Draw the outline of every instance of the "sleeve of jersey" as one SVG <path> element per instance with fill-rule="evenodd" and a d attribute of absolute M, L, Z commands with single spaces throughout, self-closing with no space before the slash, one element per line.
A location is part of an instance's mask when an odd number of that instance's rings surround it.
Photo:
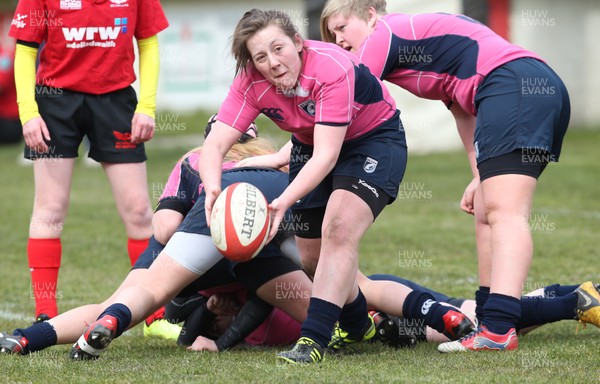
<path fill-rule="evenodd" d="M 260 110 L 255 99 L 255 93 L 252 89 L 254 85 L 251 79 L 246 74 L 242 73 L 235 78 L 224 101 L 220 107 L 217 116 L 218 120 L 244 133 L 252 122 L 259 116 Z"/>
<path fill-rule="evenodd" d="M 390 55 L 390 51 L 392 48 L 392 34 L 386 22 L 380 20 L 375 30 L 365 41 L 359 49 L 357 55 L 362 63 L 366 65 L 373 74 L 382 80 L 389 74 L 389 68 L 386 72 L 386 68 L 393 67 L 393 63 L 389 63 L 390 60 L 394 61 L 398 55 Z"/>
<path fill-rule="evenodd" d="M 191 196 L 187 197 L 187 192 L 186 178 L 184 177 L 185 171 L 182 167 L 184 168 L 183 161 L 179 161 L 172 171 L 168 179 L 157 206 L 156 211 L 167 209 L 177 211 L 185 216 L 192 207 L 192 203 L 188 200 Z"/>
<path fill-rule="evenodd" d="M 29 0 L 27 1 L 19 1 L 12 20 L 9 32 L 9 35 L 15 39 L 39 44 L 46 38 L 47 32 L 47 25 L 49 24 L 46 19 L 46 13 L 39 11 L 45 9 L 45 1 L 41 0 Z"/>
<path fill-rule="evenodd" d="M 37 104 L 35 100 L 36 72 L 36 61 L 38 49 L 26 46 L 21 44 L 17 44 L 15 54 L 15 82 L 17 93 L 17 101 L 19 109 L 19 117 L 23 125 L 32 118 L 40 116 Z"/>
<path fill-rule="evenodd" d="M 160 64 L 158 37 L 155 35 L 146 39 L 138 40 L 139 56 L 140 86 L 140 94 L 135 113 L 143 113 L 155 119 L 156 99 Z"/>
<path fill-rule="evenodd" d="M 169 26 L 167 19 L 159 0 L 145 0 L 143 1 L 138 1 L 137 24 L 136 22 L 135 36 L 137 40 L 145 39 L 155 35 Z"/>
<path fill-rule="evenodd" d="M 354 105 L 355 87 L 355 74 L 353 66 L 342 67 L 336 63 L 329 63 L 329 68 L 324 65 L 325 70 L 321 71 L 326 74 L 327 78 L 321 81 L 322 85 L 319 93 L 320 97 L 316 100 L 315 111 L 315 123 L 324 125 L 339 126 L 348 125 L 352 119 Z"/>

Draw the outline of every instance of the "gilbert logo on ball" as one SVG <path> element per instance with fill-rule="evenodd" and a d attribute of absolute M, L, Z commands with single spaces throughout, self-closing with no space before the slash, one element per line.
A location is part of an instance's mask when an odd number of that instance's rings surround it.
<path fill-rule="evenodd" d="M 224 189 L 216 200 L 211 213 L 211 224 L 210 228 L 211 236 L 216 247 L 226 258 L 238 262 L 247 261 L 256 256 L 264 246 L 268 238 L 271 223 L 267 200 L 259 189 L 250 183 L 240 182 L 231 185 Z"/>

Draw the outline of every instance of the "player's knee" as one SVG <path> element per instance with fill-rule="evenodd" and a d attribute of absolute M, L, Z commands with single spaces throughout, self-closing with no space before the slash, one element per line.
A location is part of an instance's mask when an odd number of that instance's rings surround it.
<path fill-rule="evenodd" d="M 339 248 L 354 247 L 358 246 L 358 240 L 354 228 L 354 223 L 350 223 L 346 220 L 340 217 L 334 217 L 323 225 L 323 240 L 333 247 Z"/>
<path fill-rule="evenodd" d="M 123 215 L 123 219 L 125 223 L 135 227 L 145 227 L 152 228 L 152 212 L 150 206 L 144 202 L 137 202 L 127 206 L 126 210 Z"/>
<path fill-rule="evenodd" d="M 167 223 L 162 222 L 160 223 L 153 223 L 153 234 L 155 238 L 158 242 L 162 244 L 166 244 L 176 231 L 177 226 L 170 225 Z"/>
<path fill-rule="evenodd" d="M 31 230 L 42 229 L 52 229 L 54 228 L 60 231 L 65 219 L 67 207 L 59 202 L 48 202 L 42 206 L 37 205 L 31 217 L 30 228 Z"/>

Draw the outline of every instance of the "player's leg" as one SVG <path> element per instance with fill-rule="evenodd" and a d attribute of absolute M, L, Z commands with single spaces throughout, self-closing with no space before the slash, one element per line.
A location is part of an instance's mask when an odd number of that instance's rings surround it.
<path fill-rule="evenodd" d="M 476 301 L 475 313 L 478 321 L 481 322 L 483 315 L 483 308 L 489 297 L 490 291 L 492 264 L 492 255 L 491 228 L 485 214 L 481 186 L 481 184 L 474 195 L 474 211 L 476 244 L 478 264 L 479 285 L 478 289 L 475 293 L 475 303 Z"/>
<path fill-rule="evenodd" d="M 358 249 L 361 238 L 370 226 L 374 218 L 372 209 L 361 197 L 344 189 L 337 189 L 331 194 L 323 222 L 322 246 L 313 284 L 313 290 L 307 318 L 302 328 L 302 337 L 307 337 L 321 345 L 325 342 L 330 350 L 338 350 L 348 343 L 369 339 L 374 336 L 375 328 L 372 320 L 367 314 L 367 302 L 356 281 L 356 275 L 358 271 Z M 327 331 L 334 325 L 336 316 L 339 320 L 338 325 L 333 336 Z M 353 210 L 346 209 L 353 206 Z"/>
<path fill-rule="evenodd" d="M 36 303 L 36 318 L 40 318 L 40 314 L 48 315 L 44 318 L 53 317 L 58 313 L 56 304 L 58 271 L 61 263 L 62 246 L 60 238 L 68 208 L 74 164 L 83 135 L 82 130 L 86 122 L 73 118 L 80 114 L 83 98 L 81 94 L 60 89 L 60 97 L 47 97 L 54 89 L 45 88 L 36 95 L 36 101 L 41 115 L 49 131 L 51 139 L 48 143 L 48 152 L 41 153 L 25 146 L 25 158 L 34 159 L 34 170 L 35 192 L 33 212 L 32 212 L 27 250 L 32 279 L 32 289 Z"/>
<path fill-rule="evenodd" d="M 118 295 L 113 298 L 113 304 L 105 308 L 96 321 L 90 324 L 87 329 L 72 348 L 70 354 L 71 358 L 77 360 L 97 358 L 114 338 L 118 337 L 127 329 L 143 321 L 148 315 L 164 305 L 182 289 L 199 276 L 180 264 L 163 251 L 157 258 L 153 266 L 145 272 L 142 280 L 135 285 L 127 287 L 120 291 Z"/>
<path fill-rule="evenodd" d="M 149 238 L 152 234 L 152 213 L 151 206 L 148 194 L 146 165 L 145 161 L 140 163 L 130 163 L 116 164 L 102 163 L 111 186 L 117 209 L 124 223 L 128 239 L 128 247 L 131 263 L 133 265 L 143 250 L 147 247 Z"/>
<path fill-rule="evenodd" d="M 438 331 L 444 341 L 449 339 L 455 340 L 471 332 L 476 327 L 468 316 L 452 305 L 460 306 L 460 301 L 451 299 L 447 296 L 429 289 L 407 280 L 391 275 L 374 275 L 368 278 L 359 272 L 357 278 L 359 285 L 365 296 L 370 307 L 387 314 L 401 318 L 419 331 L 421 336 L 425 336 L 425 331 L 428 327 L 432 329 L 432 334 Z"/>
<path fill-rule="evenodd" d="M 87 135 L 90 141 L 89 157 L 101 163 L 109 180 L 116 203 L 117 208 L 125 227 L 128 237 L 127 248 L 132 266 L 147 246 L 149 238 L 152 234 L 152 210 L 148 194 L 146 167 L 145 163 L 146 159 L 144 143 L 131 143 L 131 123 L 137 103 L 136 94 L 131 86 L 117 91 L 102 95 L 87 95 L 85 99 L 91 123 L 87 131 Z"/>
<path fill-rule="evenodd" d="M 475 142 L 478 149 L 478 165 L 481 181 L 483 211 L 490 226 L 491 264 L 490 295 L 483 309 L 482 328 L 468 338 L 459 342 L 442 344 L 437 350 L 445 352 L 486 349 L 499 350 L 514 350 L 518 345 L 515 328 L 521 316 L 521 306 L 519 300 L 533 254 L 533 247 L 528 221 L 538 178 L 549 162 L 558 160 L 563 137 L 567 129 L 570 112 L 569 97 L 563 83 L 547 65 L 537 60 L 525 58 L 510 62 L 494 70 L 479 86 L 475 100 L 478 110 Z M 552 92 L 551 97 L 535 95 L 524 91 L 521 84 L 529 78 L 544 78 Z"/>
<path fill-rule="evenodd" d="M 75 158 L 64 158 L 58 159 L 42 158 L 34 161 L 34 173 L 35 195 L 30 224 L 27 251 L 32 282 L 32 292 L 35 300 L 36 310 L 36 319 L 45 314 L 50 319 L 58 314 L 57 305 L 57 291 L 58 273 L 61 264 L 62 246 L 60 238 L 69 203 L 72 176 L 75 162 Z"/>
<path fill-rule="evenodd" d="M 319 253 L 321 246 L 321 238 L 304 238 L 296 236 L 296 245 L 300 254 L 301 258 L 302 265 L 305 271 L 309 276 L 313 277 L 315 273 L 319 259 Z"/>
<path fill-rule="evenodd" d="M 301 323 L 306 319 L 308 308 L 308 304 L 312 289 L 312 282 L 302 270 L 296 270 L 276 277 L 266 282 L 259 287 L 256 292 L 259 297 L 268 303 L 281 310 L 297 321 Z"/>
<path fill-rule="evenodd" d="M 147 269 L 135 269 L 130 272 L 117 290 L 106 300 L 100 304 L 92 304 L 80 306 L 60 314 L 50 320 L 43 322 L 38 322 L 26 328 L 20 328 L 13 331 L 12 335 L 19 340 L 23 348 L 18 352 L 24 354 L 41 350 L 54 345 L 74 343 L 88 327 L 92 323 L 95 321 L 105 308 L 115 302 L 115 298 L 119 297 L 121 291 L 136 284 L 141 281 Z M 3 340 L 1 346 L 5 346 Z M 11 352 L 7 350 L 3 352 Z"/>
<path fill-rule="evenodd" d="M 127 288 L 121 291 L 113 304 L 104 310 L 96 322 L 92 323 L 71 350 L 71 358 L 80 359 L 97 358 L 114 338 L 119 336 L 125 329 L 138 323 L 144 318 L 165 304 L 199 276 L 203 275 L 223 257 L 217 250 L 209 235 L 203 234 L 208 231 L 203 208 L 205 199 L 198 199 L 192 209 L 188 214 L 179 228 L 153 263 L 141 282 L 135 286 Z"/>

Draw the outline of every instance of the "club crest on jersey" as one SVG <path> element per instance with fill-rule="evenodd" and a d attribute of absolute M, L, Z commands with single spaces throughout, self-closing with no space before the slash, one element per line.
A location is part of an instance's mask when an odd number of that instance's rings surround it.
<path fill-rule="evenodd" d="M 263 108 L 259 111 L 262 113 L 266 116 L 274 120 L 279 121 L 283 121 L 286 119 L 282 116 L 281 112 L 283 112 L 282 109 L 278 108 Z"/>
<path fill-rule="evenodd" d="M 26 27 L 26 23 L 25 19 L 29 16 L 27 15 L 16 14 L 11 23 L 11 25 L 13 25 L 17 28 L 21 29 Z"/>
<path fill-rule="evenodd" d="M 309 115 L 314 117 L 315 115 L 315 101 L 310 99 L 298 104 L 299 109 L 300 108 Z"/>
<path fill-rule="evenodd" d="M 82 8 L 82 4 L 81 0 L 60 0 L 60 9 L 63 10 L 79 10 Z"/>
<path fill-rule="evenodd" d="M 127 2 L 129 1 L 127 0 L 110 0 L 110 7 L 128 7 L 129 5 Z"/>
<path fill-rule="evenodd" d="M 378 161 L 369 157 L 367 157 L 364 164 L 363 168 L 366 173 L 372 173 L 375 171 L 378 164 Z"/>

